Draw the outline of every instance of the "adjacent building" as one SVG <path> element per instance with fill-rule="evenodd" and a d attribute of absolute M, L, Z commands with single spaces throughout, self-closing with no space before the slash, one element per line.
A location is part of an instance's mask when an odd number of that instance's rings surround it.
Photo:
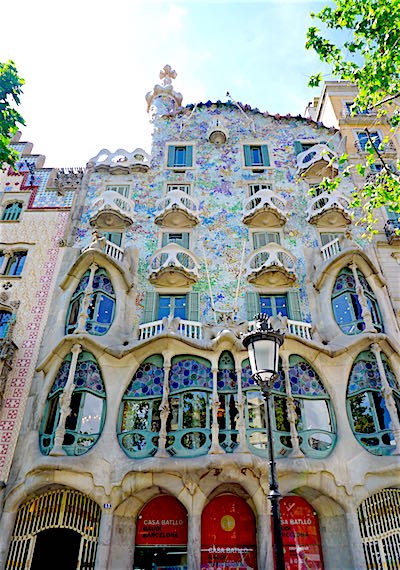
<path fill-rule="evenodd" d="M 0 523 L 0 568 L 43 568 L 48 558 L 48 544 L 58 548 L 65 568 L 138 569 L 274 568 L 268 493 L 267 441 L 264 402 L 252 376 L 241 338 L 260 312 L 283 319 L 287 333 L 280 354 L 280 373 L 273 387 L 273 443 L 276 452 L 287 568 L 359 569 L 388 567 L 400 560 L 399 493 L 400 460 L 399 239 L 396 232 L 388 233 L 388 213 L 378 212 L 379 234 L 369 243 L 350 211 L 353 182 L 346 178 L 332 195 L 318 187 L 323 177 L 340 173 L 339 157 L 350 141 L 339 119 L 339 106 L 354 99 L 354 92 L 329 85 L 309 117 L 272 115 L 231 100 L 182 105 L 182 96 L 172 86 L 176 73 L 166 65 L 160 74 L 161 81 L 145 96 L 153 127 L 152 152 L 103 149 L 88 162 L 78 188 L 61 195 L 75 200 L 70 218 L 63 209 L 73 203 L 47 186 L 57 202 L 48 219 L 64 216 L 48 311 L 42 317 L 46 324 L 38 351 L 21 433 L 3 496 L 4 507 Z M 337 123 L 326 128 L 320 110 L 332 90 Z"/>

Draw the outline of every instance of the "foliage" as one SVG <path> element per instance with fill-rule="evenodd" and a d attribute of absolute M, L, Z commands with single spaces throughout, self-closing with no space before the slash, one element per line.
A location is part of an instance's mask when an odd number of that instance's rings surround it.
<path fill-rule="evenodd" d="M 342 37 L 349 38 L 340 46 L 323 36 L 318 28 L 313 26 L 308 29 L 306 48 L 315 50 L 321 60 L 331 66 L 333 77 L 356 84 L 359 92 L 352 107 L 354 114 L 362 112 L 375 113 L 378 118 L 388 115 L 391 125 L 392 139 L 400 123 L 400 0 L 334 0 L 333 7 L 326 6 L 317 14 L 310 15 L 325 25 L 329 37 L 338 33 Z M 389 142 L 388 137 L 378 146 L 372 139 L 368 129 L 365 129 L 369 140 L 365 148 L 366 156 L 365 162 L 356 166 L 360 176 L 364 176 L 369 170 L 368 166 L 374 163 L 380 164 L 382 169 L 374 180 L 368 179 L 362 187 L 354 189 L 352 207 L 362 207 L 363 211 L 362 221 L 367 223 L 369 234 L 376 233 L 374 210 L 383 205 L 400 214 L 400 173 L 389 166 L 382 151 Z M 332 191 L 340 182 L 343 177 L 350 176 L 353 166 L 347 166 L 341 173 L 338 181 L 324 180 L 323 187 Z M 319 73 L 311 77 L 309 86 L 314 87 L 319 85 L 323 76 Z"/>
<path fill-rule="evenodd" d="M 18 124 L 25 125 L 24 120 L 18 111 L 12 105 L 20 105 L 20 97 L 24 80 L 18 76 L 18 73 L 14 63 L 11 60 L 6 63 L 0 63 L 0 169 L 6 164 L 14 167 L 19 154 L 9 146 L 12 136 L 18 131 Z"/>

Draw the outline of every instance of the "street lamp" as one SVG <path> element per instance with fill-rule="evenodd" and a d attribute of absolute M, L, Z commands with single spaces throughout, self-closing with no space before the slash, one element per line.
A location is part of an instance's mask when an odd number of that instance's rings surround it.
<path fill-rule="evenodd" d="M 271 503 L 275 559 L 275 570 L 285 570 L 284 554 L 279 502 L 281 496 L 279 492 L 274 454 L 271 423 L 270 399 L 272 386 L 278 374 L 279 349 L 284 340 L 284 332 L 273 328 L 270 318 L 264 314 L 258 314 L 255 318 L 255 329 L 243 336 L 243 345 L 248 350 L 252 376 L 260 388 L 266 403 L 266 411 L 268 442 L 269 470 L 269 491 L 268 498 Z"/>

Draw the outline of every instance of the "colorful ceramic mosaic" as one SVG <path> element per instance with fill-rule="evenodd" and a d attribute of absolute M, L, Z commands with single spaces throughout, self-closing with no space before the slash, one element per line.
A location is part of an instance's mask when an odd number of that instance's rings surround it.
<path fill-rule="evenodd" d="M 306 362 L 300 362 L 290 366 L 289 372 L 292 394 L 294 396 L 323 397 L 327 397 L 328 396 L 317 374 L 311 366 L 311 365 Z"/>
<path fill-rule="evenodd" d="M 78 359 L 77 367 L 75 372 L 74 381 L 76 388 L 81 390 L 86 389 L 96 393 L 101 396 L 105 396 L 105 391 L 99 368 L 97 364 L 93 359 L 89 353 L 82 353 Z"/>
<path fill-rule="evenodd" d="M 49 394 L 49 398 L 58 391 L 63 390 L 67 382 L 69 372 L 71 363 L 70 356 L 68 359 L 64 360 L 57 373 L 57 375 Z"/>
<path fill-rule="evenodd" d="M 334 285 L 333 294 L 342 292 L 343 290 L 347 290 L 356 291 L 355 281 L 353 275 L 349 269 L 345 268 L 340 273 L 336 280 Z"/>
<path fill-rule="evenodd" d="M 259 389 L 255 381 L 252 377 L 252 374 L 250 365 L 242 367 L 242 390 L 255 389 Z M 280 368 L 278 377 L 275 381 L 273 385 L 272 390 L 275 392 L 286 393 L 285 386 L 285 381 L 284 372 Z"/>
<path fill-rule="evenodd" d="M 163 368 L 150 363 L 146 363 L 141 365 L 135 374 L 126 391 L 124 397 L 124 399 L 130 398 L 141 399 L 145 397 L 151 397 L 160 396 L 163 394 L 164 372 Z"/>
<path fill-rule="evenodd" d="M 383 358 L 382 361 L 386 376 L 386 377 L 391 388 L 397 391 L 400 391 L 398 382 L 396 377 L 390 365 L 386 360 L 387 359 Z"/>
<path fill-rule="evenodd" d="M 224 369 L 222 370 L 218 370 L 217 377 L 217 385 L 218 391 L 225 392 L 230 391 L 228 392 L 237 391 L 237 378 L 235 370 Z"/>
<path fill-rule="evenodd" d="M 190 388 L 213 389 L 213 376 L 211 368 L 200 362 L 194 359 L 186 358 L 187 359 L 182 359 L 172 365 L 170 373 L 170 392 L 172 393 Z"/>
<path fill-rule="evenodd" d="M 348 390 L 348 395 L 358 392 L 370 389 L 377 390 L 381 390 L 382 386 L 377 363 L 375 360 L 363 360 L 359 359 L 354 365 L 351 372 L 349 381 Z"/>
<path fill-rule="evenodd" d="M 113 296 L 114 296 L 114 290 L 110 279 L 107 273 L 104 269 L 98 269 L 95 274 L 93 281 L 93 291 L 101 290 Z"/>

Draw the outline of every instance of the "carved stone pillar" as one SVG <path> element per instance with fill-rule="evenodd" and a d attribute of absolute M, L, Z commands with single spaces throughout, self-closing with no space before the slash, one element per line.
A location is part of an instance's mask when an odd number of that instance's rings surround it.
<path fill-rule="evenodd" d="M 0 341 L 0 410 L 1 408 L 7 381 L 8 376 L 12 369 L 12 363 L 17 347 L 9 335 Z"/>
<path fill-rule="evenodd" d="M 239 418 L 238 420 L 239 444 L 235 451 L 249 453 L 246 435 L 245 414 L 245 398 L 242 391 L 242 371 L 241 367 L 236 367 L 236 375 L 238 388 L 237 399 L 237 406 Z"/>
<path fill-rule="evenodd" d="M 290 426 L 290 434 L 292 446 L 292 451 L 290 455 L 291 458 L 300 458 L 304 457 L 304 455 L 300 448 L 298 432 L 297 433 L 296 422 L 297 416 L 294 399 L 292 395 L 290 379 L 290 373 L 289 358 L 286 353 L 282 353 L 282 367 L 284 372 L 285 380 L 285 386 L 287 397 L 287 409 L 288 411 L 287 415 Z"/>
<path fill-rule="evenodd" d="M 360 570 L 367 570 L 367 568 L 362 542 L 360 529 L 358 517 L 356 508 L 354 510 L 346 512 L 347 533 L 349 538 L 349 543 L 351 546 L 351 554 L 353 561 L 353 568 Z"/>
<path fill-rule="evenodd" d="M 93 282 L 95 273 L 98 267 L 97 263 L 90 264 L 90 273 L 89 278 L 84 294 L 81 309 L 77 321 L 77 327 L 74 332 L 76 334 L 85 332 L 85 327 L 87 319 L 87 313 L 93 291 Z"/>
<path fill-rule="evenodd" d="M 352 271 L 355 282 L 356 287 L 356 291 L 361 308 L 362 316 L 363 320 L 365 324 L 365 328 L 364 332 L 376 332 L 375 326 L 374 326 L 371 313 L 369 309 L 367 300 L 357 272 L 357 266 L 353 258 L 353 262 L 349 266 Z"/>
<path fill-rule="evenodd" d="M 17 515 L 17 511 L 13 512 L 3 510 L 0 519 L 0 569 L 3 570 L 6 568 L 7 557 L 10 544 L 14 528 L 15 522 Z"/>
<path fill-rule="evenodd" d="M 101 515 L 98 540 L 96 553 L 95 564 L 95 570 L 107 570 L 108 566 L 108 562 L 110 554 L 112 533 L 113 521 L 113 513 L 103 510 Z"/>
<path fill-rule="evenodd" d="M 218 412 L 220 405 L 218 394 L 218 383 L 217 385 L 218 368 L 213 367 L 212 371 L 213 377 L 213 383 L 212 406 L 212 425 L 211 429 L 212 435 L 212 442 L 211 447 L 209 453 L 224 453 L 224 451 L 220 445 L 219 440 Z"/>
<path fill-rule="evenodd" d="M 188 570 L 200 570 L 201 539 L 201 515 L 188 512 L 188 558 L 187 560 Z"/>
<path fill-rule="evenodd" d="M 9 259 L 11 258 L 12 254 L 9 250 L 4 253 L 4 257 L 2 263 L 0 267 L 0 275 L 4 275 Z"/>
<path fill-rule="evenodd" d="M 160 416 L 161 422 L 159 434 L 158 446 L 158 450 L 155 457 L 171 457 L 166 450 L 167 432 L 167 422 L 170 411 L 168 399 L 169 393 L 169 378 L 171 366 L 171 361 L 170 356 L 163 355 L 164 361 L 163 368 L 164 366 L 163 394 L 162 401 L 160 407 Z"/>
<path fill-rule="evenodd" d="M 60 413 L 58 425 L 55 432 L 54 445 L 49 455 L 54 456 L 62 456 L 66 455 L 65 451 L 62 448 L 65 432 L 65 423 L 67 418 L 71 411 L 70 405 L 73 392 L 75 386 L 74 381 L 75 373 L 79 354 L 81 353 L 82 348 L 80 344 L 74 344 L 71 350 L 72 357 L 67 381 L 60 399 Z"/>
<path fill-rule="evenodd" d="M 396 444 L 396 449 L 391 455 L 400 455 L 400 421 L 398 416 L 396 404 L 393 395 L 393 391 L 388 381 L 384 367 L 380 356 L 381 350 L 380 346 L 375 343 L 371 344 L 371 349 L 376 358 L 379 372 L 382 384 L 382 388 L 381 393 L 384 398 L 386 406 L 390 415 L 392 426 L 392 430 Z"/>

